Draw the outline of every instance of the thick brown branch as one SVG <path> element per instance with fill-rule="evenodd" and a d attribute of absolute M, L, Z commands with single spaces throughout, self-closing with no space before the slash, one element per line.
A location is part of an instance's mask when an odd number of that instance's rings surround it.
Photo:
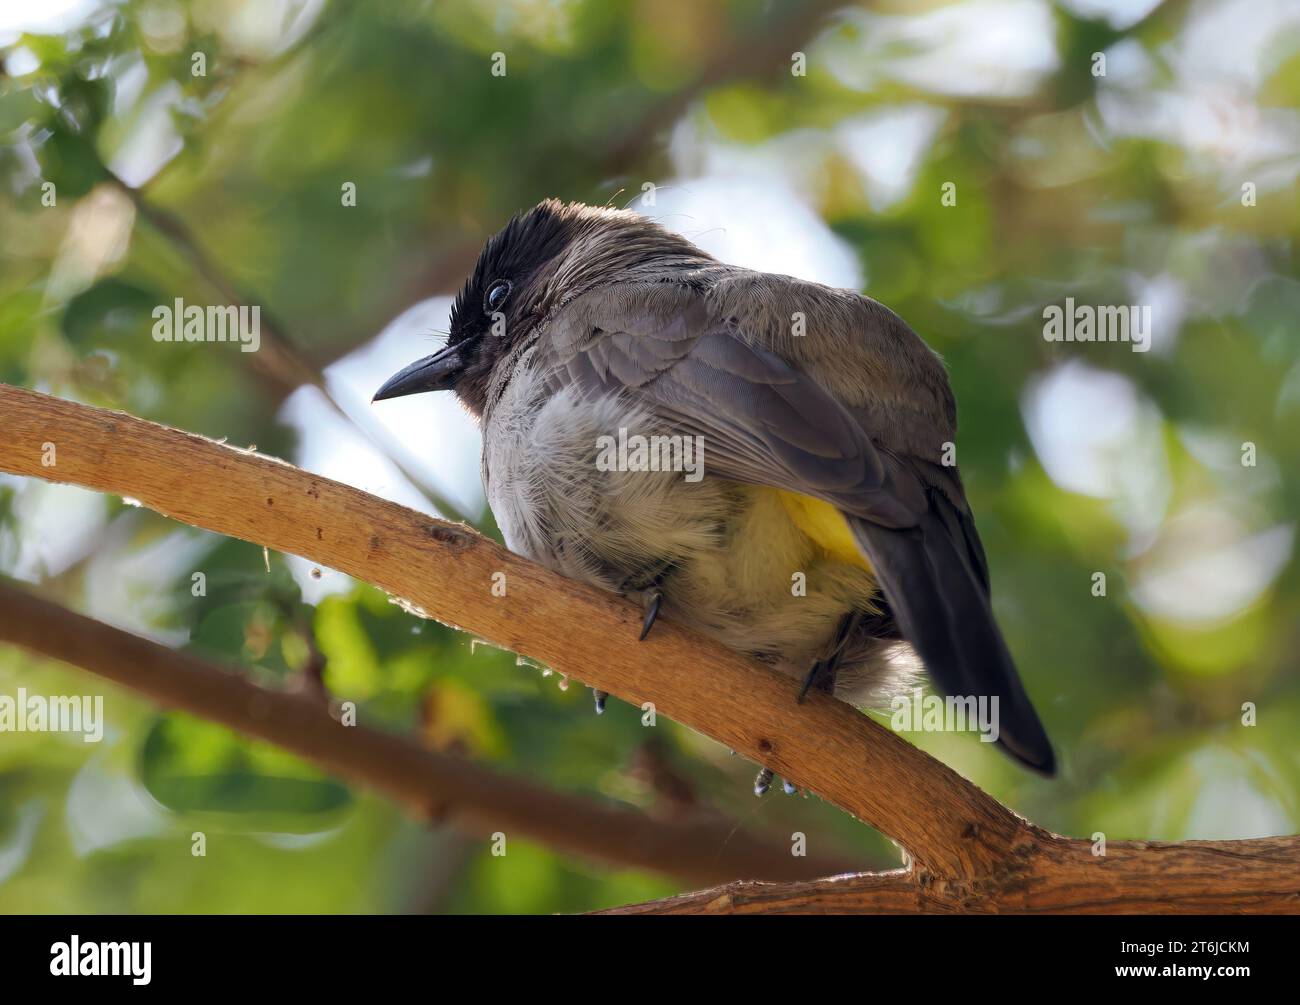
<path fill-rule="evenodd" d="M 849 868 L 841 859 L 792 857 L 786 844 L 760 842 L 720 819 L 652 820 L 639 813 L 548 790 L 490 770 L 464 758 L 434 753 L 407 739 L 357 725 L 343 726 L 318 698 L 260 688 L 244 676 L 73 612 L 0 582 L 0 639 L 39 655 L 63 661 L 138 692 L 169 708 L 180 709 L 297 753 L 334 774 L 380 790 L 421 819 L 447 820 L 477 838 L 500 832 L 617 865 L 643 868 L 697 882 L 760 875 L 770 878 L 806 878 Z"/>
<path fill-rule="evenodd" d="M 174 519 L 311 559 L 376 585 L 444 621 L 629 701 L 687 724 L 868 822 L 899 842 L 924 869 L 936 876 L 958 878 L 984 874 L 1034 834 L 1017 816 L 952 771 L 843 703 L 820 693 L 797 705 L 791 680 L 666 621 L 638 645 L 640 611 L 619 598 L 557 576 L 461 526 L 445 523 L 278 461 L 128 416 L 0 385 L 0 469 L 129 496 Z M 506 597 L 493 596 L 493 576 L 505 574 Z M 46 444 L 54 444 L 56 462 L 45 467 Z"/>
<path fill-rule="evenodd" d="M 762 763 L 873 825 L 900 843 L 911 855 L 910 869 L 777 886 L 745 883 L 627 911 L 879 911 L 914 912 L 1293 911 L 1300 909 L 1300 838 L 1167 845 L 1115 842 L 1100 856 L 1085 842 L 1057 837 L 1021 819 L 954 772 L 843 704 L 817 692 L 799 706 L 789 680 L 670 623 L 659 625 L 647 643 L 635 643 L 640 613 L 620 599 L 569 581 L 506 551 L 464 527 L 435 520 L 269 458 L 132 418 L 0 385 L 0 469 L 130 496 L 175 519 L 315 560 L 378 586 L 435 616 L 641 706 L 645 703 Z M 323 732 L 313 754 L 346 775 L 349 765 L 328 761 L 338 731 Z M 408 777 L 387 780 L 401 799 L 419 798 Z M 493 595 L 494 574 L 505 574 L 506 596 Z M 51 443 L 57 452 L 54 466 L 44 466 Z M 469 798 L 471 784 L 455 792 Z"/>
<path fill-rule="evenodd" d="M 791 884 L 739 882 L 700 892 L 601 912 L 617 914 L 815 914 L 819 913 L 932 914 L 961 913 L 1154 913 L 1300 913 L 1300 837 L 1175 843 L 1111 842 L 1101 856 L 1090 842 L 1052 837 L 1036 843 L 989 878 L 967 883 L 935 882 L 908 870 L 844 876 Z"/>

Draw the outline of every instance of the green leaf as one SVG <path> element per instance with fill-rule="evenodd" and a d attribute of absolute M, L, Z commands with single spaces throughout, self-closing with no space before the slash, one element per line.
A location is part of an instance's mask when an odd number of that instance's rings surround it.
<path fill-rule="evenodd" d="M 375 694 L 380 688 L 380 671 L 378 658 L 370 637 L 362 627 L 356 603 L 344 597 L 328 597 L 318 607 L 315 623 L 317 643 L 326 659 L 325 681 L 330 690 L 353 700 L 363 700 Z"/>
<path fill-rule="evenodd" d="M 178 714 L 160 716 L 147 733 L 141 749 L 141 779 L 152 796 L 175 813 L 248 814 L 248 829 L 319 830 L 328 825 L 319 818 L 340 811 L 353 800 L 347 787 L 320 774 L 304 762 L 270 745 L 251 741 L 223 727 Z"/>
<path fill-rule="evenodd" d="M 81 350 L 118 346 L 125 339 L 141 341 L 150 338 L 151 312 L 161 301 L 157 292 L 113 277 L 99 281 L 69 301 L 61 320 L 61 330 L 70 343 Z"/>
<path fill-rule="evenodd" d="M 105 177 L 105 170 L 92 141 L 82 134 L 74 132 L 60 124 L 38 148 L 38 157 L 43 179 L 54 182 L 60 198 L 78 198 L 88 192 Z"/>

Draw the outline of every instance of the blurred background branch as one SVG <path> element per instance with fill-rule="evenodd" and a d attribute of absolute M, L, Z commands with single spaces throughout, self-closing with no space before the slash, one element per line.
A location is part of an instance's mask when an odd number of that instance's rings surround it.
<path fill-rule="evenodd" d="M 253 355 L 255 369 L 270 383 L 276 399 L 283 398 L 304 386 L 315 387 L 339 417 L 350 423 L 414 485 L 420 490 L 440 514 L 452 520 L 469 522 L 465 515 L 423 476 L 402 461 L 388 431 L 364 413 L 347 409 L 333 394 L 321 369 L 306 360 L 269 309 L 261 306 L 260 301 L 239 291 L 203 250 L 195 236 L 178 216 L 151 204 L 142 193 L 105 168 L 108 181 L 128 197 L 139 215 L 166 237 L 226 304 L 239 307 L 258 304 L 260 312 L 260 347 Z"/>
<path fill-rule="evenodd" d="M 357 724 L 345 724 L 340 709 L 315 696 L 268 690 L 249 680 L 246 671 L 214 665 L 96 621 L 0 582 L 0 640 L 83 669 L 169 708 L 188 712 L 297 754 L 327 772 L 383 792 L 421 821 L 450 824 L 489 844 L 495 834 L 538 841 L 557 850 L 621 866 L 633 866 L 698 882 L 740 877 L 805 878 L 849 870 L 844 859 L 792 856 L 786 845 L 754 839 L 734 823 L 700 814 L 691 819 L 657 820 L 640 813 L 544 789 L 461 758 L 431 752 L 413 742 Z"/>

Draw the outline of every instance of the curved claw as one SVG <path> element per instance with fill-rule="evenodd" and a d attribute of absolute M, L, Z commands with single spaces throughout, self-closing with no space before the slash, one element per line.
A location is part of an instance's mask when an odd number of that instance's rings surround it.
<path fill-rule="evenodd" d="M 809 690 L 823 675 L 825 665 L 823 661 L 819 661 L 814 664 L 812 668 L 806 676 L 796 699 L 799 704 L 803 703 Z"/>
<path fill-rule="evenodd" d="M 638 641 L 644 641 L 657 619 L 663 597 L 662 593 L 656 589 L 646 595 L 645 604 L 645 615 L 641 632 Z"/>
<path fill-rule="evenodd" d="M 809 690 L 814 686 L 830 694 L 834 694 L 838 670 L 845 653 L 848 641 L 866 616 L 860 612 L 854 611 L 842 618 L 837 630 L 830 654 L 816 661 L 806 676 L 797 697 L 797 703 L 802 704 Z"/>

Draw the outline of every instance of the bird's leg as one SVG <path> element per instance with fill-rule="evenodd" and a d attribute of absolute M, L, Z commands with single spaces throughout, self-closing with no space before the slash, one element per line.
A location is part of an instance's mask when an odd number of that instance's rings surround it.
<path fill-rule="evenodd" d="M 606 701 L 608 697 L 608 693 L 599 689 L 593 688 L 592 691 L 594 701 L 595 711 L 597 715 L 602 715 L 606 707 Z"/>
<path fill-rule="evenodd" d="M 865 617 L 862 612 L 854 611 L 842 617 L 835 638 L 828 655 L 816 661 L 805 678 L 797 698 L 798 703 L 803 702 L 808 692 L 814 685 L 827 693 L 833 693 L 838 669 L 848 645 L 849 639 Z"/>

